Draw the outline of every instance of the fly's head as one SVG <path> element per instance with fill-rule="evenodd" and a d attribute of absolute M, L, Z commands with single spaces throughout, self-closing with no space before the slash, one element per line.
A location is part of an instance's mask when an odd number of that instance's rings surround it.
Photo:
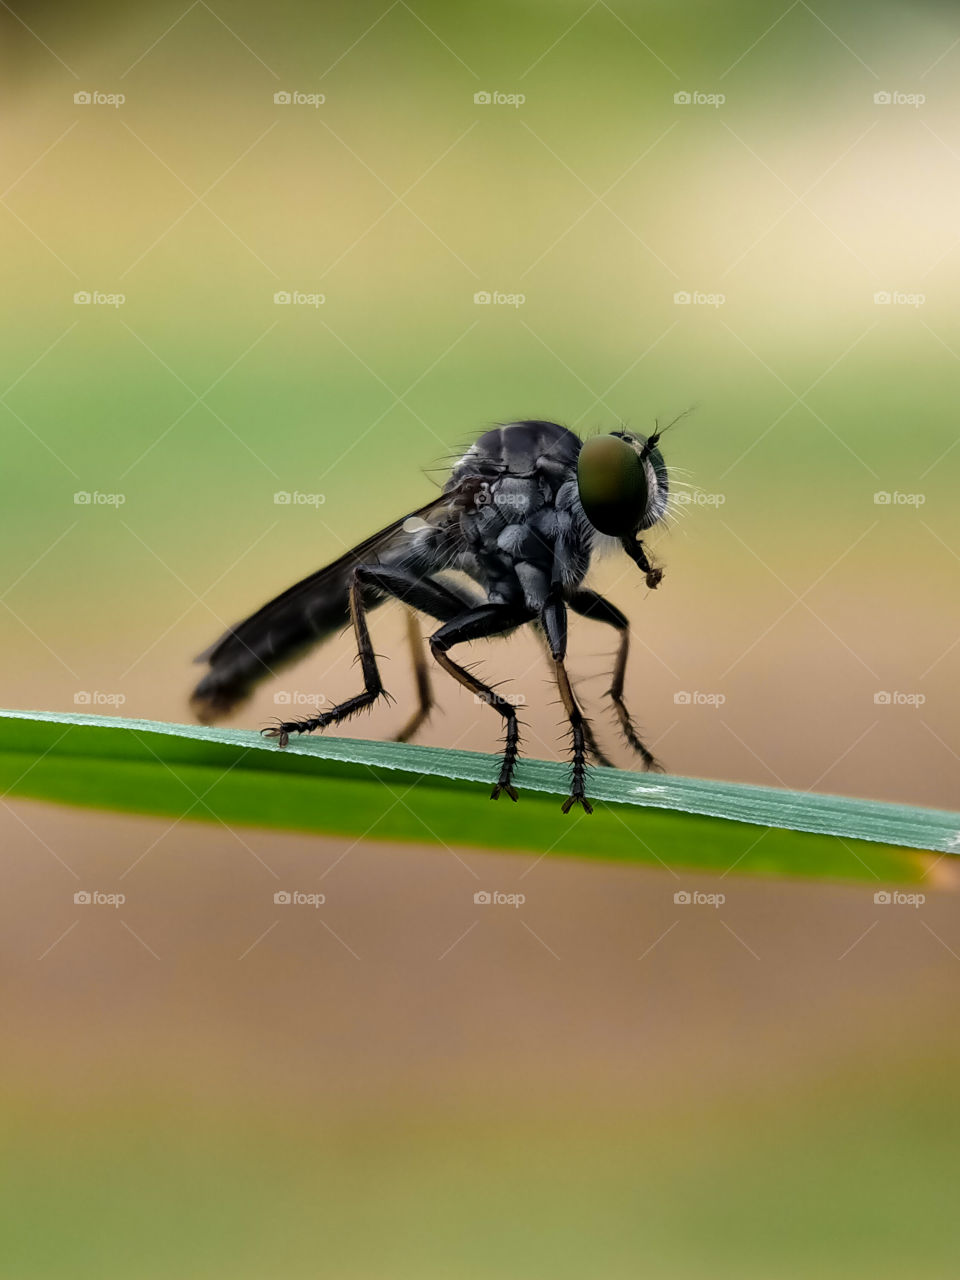
<path fill-rule="evenodd" d="M 667 469 L 658 446 L 660 431 L 648 437 L 625 431 L 618 431 L 607 435 L 593 437 L 584 442 L 578 457 L 577 477 L 580 500 L 588 520 L 599 532 L 622 539 L 633 539 L 641 532 L 651 527 L 663 517 L 667 509 L 668 487 Z"/>
<path fill-rule="evenodd" d="M 658 446 L 661 434 L 658 428 L 649 438 L 623 430 L 591 438 L 584 442 L 579 455 L 577 476 L 580 501 L 587 519 L 598 532 L 618 539 L 623 548 L 645 574 L 649 587 L 657 587 L 662 576 L 662 570 L 652 567 L 646 557 L 639 535 L 657 523 L 666 514 L 669 488 L 666 466 Z"/>

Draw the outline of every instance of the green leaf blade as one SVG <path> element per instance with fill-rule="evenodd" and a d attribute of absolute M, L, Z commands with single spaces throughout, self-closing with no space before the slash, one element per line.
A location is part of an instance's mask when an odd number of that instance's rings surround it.
<path fill-rule="evenodd" d="M 488 799 L 495 766 L 492 756 L 402 744 L 319 737 L 296 739 L 284 752 L 255 732 L 85 715 L 0 711 L 0 785 L 7 794 L 86 807 L 358 838 L 596 858 L 682 868 L 882 882 L 916 882 L 925 876 L 933 860 L 921 851 L 948 853 L 960 847 L 960 814 L 696 779 L 598 769 L 591 772 L 590 792 L 595 814 L 560 814 L 559 801 L 567 792 L 567 768 L 555 762 L 524 760 L 517 782 L 523 793 L 518 804 Z"/>

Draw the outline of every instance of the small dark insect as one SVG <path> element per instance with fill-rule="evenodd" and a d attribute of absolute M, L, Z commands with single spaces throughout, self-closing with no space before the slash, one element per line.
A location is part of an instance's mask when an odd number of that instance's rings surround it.
<path fill-rule="evenodd" d="M 432 656 L 452 677 L 499 713 L 505 725 L 505 750 L 492 797 L 518 798 L 512 782 L 519 751 L 517 707 L 449 656 L 454 645 L 508 633 L 529 622 L 538 627 L 549 649 L 560 695 L 570 726 L 572 745 L 571 791 L 563 812 L 578 804 L 593 812 L 584 792 L 587 755 L 607 764 L 578 705 L 565 665 L 568 609 L 614 627 L 620 638 L 609 693 L 623 736 L 648 769 L 661 768 L 638 734 L 622 698 L 629 640 L 627 618 L 615 605 L 582 585 L 594 552 L 605 544 L 623 549 L 655 589 L 663 573 L 649 562 L 639 535 L 665 517 L 668 495 L 667 471 L 659 448 L 660 430 L 647 438 L 623 430 L 582 441 L 572 431 L 551 422 L 523 420 L 485 432 L 454 467 L 440 497 L 382 530 L 293 587 L 232 628 L 198 659 L 211 667 L 193 692 L 193 705 L 200 719 L 209 721 L 237 706 L 263 678 L 351 621 L 356 639 L 364 690 L 351 698 L 309 718 L 281 723 L 262 731 L 285 747 L 291 734 L 308 733 L 345 720 L 386 695 L 367 627 L 367 612 L 390 596 L 443 624 L 428 639 Z M 432 695 L 419 627 L 410 613 L 408 619 L 420 707 L 397 738 L 404 741 L 415 733 L 432 707 Z M 454 574 L 466 575 L 479 590 L 464 586 Z"/>

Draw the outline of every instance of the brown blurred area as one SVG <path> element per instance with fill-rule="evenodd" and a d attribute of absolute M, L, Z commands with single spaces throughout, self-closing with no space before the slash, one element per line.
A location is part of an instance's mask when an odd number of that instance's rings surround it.
<path fill-rule="evenodd" d="M 519 1090 L 526 1096 L 600 1086 L 607 1101 L 687 1090 L 778 1091 L 854 1062 L 889 1062 L 905 1053 L 956 1053 L 958 1032 L 941 1014 L 954 1003 L 960 949 L 954 897 L 928 891 L 923 910 L 876 907 L 873 886 L 820 886 L 545 860 L 464 849 L 445 851 L 80 812 L 19 801 L 2 810 L 5 885 L 1 933 L 9 1029 L 3 1070 L 7 1081 L 94 1095 L 135 1088 L 241 1095 L 247 1090 L 364 1104 L 393 1094 L 454 1099 L 460 1090 Z M 678 908 L 672 896 L 679 888 L 725 893 L 720 908 Z M 124 893 L 123 906 L 76 906 L 77 889 Z M 482 889 L 525 895 L 523 906 L 477 906 L 472 895 Z M 274 904 L 280 890 L 325 894 L 321 907 Z"/>

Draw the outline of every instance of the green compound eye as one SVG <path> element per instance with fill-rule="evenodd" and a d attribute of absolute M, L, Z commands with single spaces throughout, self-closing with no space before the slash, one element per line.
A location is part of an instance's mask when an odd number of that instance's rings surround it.
<path fill-rule="evenodd" d="M 612 435 L 593 437 L 584 442 L 578 458 L 578 488 L 582 505 L 589 521 L 599 532 L 614 536 L 623 536 L 632 532 L 638 527 L 646 512 L 648 491 L 645 469 L 636 450 L 624 440 Z"/>

